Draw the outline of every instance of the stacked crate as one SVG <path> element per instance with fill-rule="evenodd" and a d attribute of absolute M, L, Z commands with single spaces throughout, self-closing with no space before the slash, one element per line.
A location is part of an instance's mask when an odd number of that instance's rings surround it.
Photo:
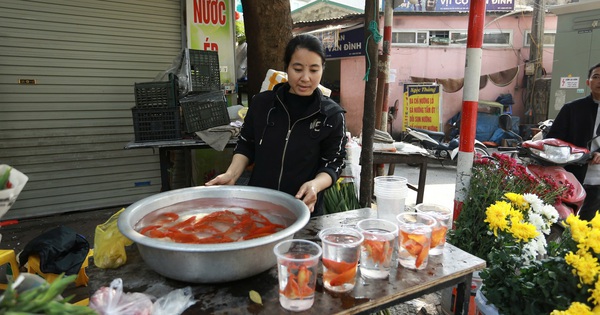
<path fill-rule="evenodd" d="M 181 139 L 181 121 L 180 116 L 178 81 L 176 77 L 171 75 L 169 81 L 159 82 L 155 82 L 135 83 L 134 87 L 135 93 L 135 105 L 132 109 L 132 113 L 135 137 L 135 142 L 142 142 Z"/>
<path fill-rule="evenodd" d="M 180 90 L 178 77 L 171 74 L 168 81 L 155 82 L 135 83 L 135 105 L 132 109 L 132 113 L 135 136 L 135 142 L 174 140 L 183 138 L 182 132 L 191 133 L 230 123 L 227 107 L 227 103 L 220 82 L 220 71 L 217 51 L 209 51 L 186 49 L 183 62 L 179 65 L 180 71 L 182 86 L 187 88 Z"/>
<path fill-rule="evenodd" d="M 221 91 L 219 61 L 217 51 L 209 51 L 189 49 L 186 52 L 186 57 L 189 61 L 189 65 L 187 74 L 190 82 L 190 91 L 185 97 L 180 99 L 180 103 L 184 120 L 184 130 L 189 133 L 205 130 L 214 127 L 229 124 L 230 121 L 227 109 L 227 104 L 223 90 Z"/>

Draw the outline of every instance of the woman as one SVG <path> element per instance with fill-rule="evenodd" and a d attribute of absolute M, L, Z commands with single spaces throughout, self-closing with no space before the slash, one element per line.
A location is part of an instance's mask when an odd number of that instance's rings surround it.
<path fill-rule="evenodd" d="M 319 39 L 311 35 L 299 35 L 290 40 L 285 50 L 284 61 L 288 81 L 277 85 L 270 91 L 265 91 L 253 97 L 244 121 L 232 161 L 226 172 L 209 181 L 205 185 L 234 185 L 248 165 L 254 164 L 248 185 L 270 188 L 288 193 L 303 201 L 307 205 L 313 216 L 323 214 L 323 191 L 336 182 L 344 165 L 346 137 L 345 132 L 345 112 L 342 107 L 327 97 L 317 88 L 320 82 L 325 64 L 325 55 L 323 47 Z"/>

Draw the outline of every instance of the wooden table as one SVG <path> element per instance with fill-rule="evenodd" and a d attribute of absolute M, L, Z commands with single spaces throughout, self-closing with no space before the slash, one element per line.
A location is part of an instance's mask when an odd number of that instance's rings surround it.
<path fill-rule="evenodd" d="M 186 185 L 191 187 L 191 176 L 192 172 L 191 151 L 193 149 L 212 149 L 207 143 L 202 140 L 196 139 L 183 139 L 179 140 L 156 141 L 142 142 L 130 142 L 125 145 L 124 149 L 139 149 L 144 148 L 159 149 L 159 158 L 161 178 L 161 191 L 166 191 L 171 190 L 169 176 L 169 170 L 170 164 L 169 155 L 169 151 L 174 150 L 182 150 L 184 154 L 184 158 L 186 179 Z M 237 142 L 237 138 L 231 138 L 225 147 L 234 147 Z"/>
<path fill-rule="evenodd" d="M 393 175 L 394 173 L 395 164 L 405 163 L 410 164 L 419 165 L 419 177 L 417 187 L 410 183 L 406 184 L 409 188 L 417 192 L 416 204 L 422 203 L 423 201 L 426 182 L 427 168 L 428 160 L 432 158 L 430 156 L 417 153 L 386 152 L 386 151 L 373 151 L 373 162 L 374 167 L 379 164 L 389 164 L 388 175 Z"/>
<path fill-rule="evenodd" d="M 324 290 L 321 269 L 319 272 L 314 306 L 301 314 L 368 314 L 457 284 L 456 314 L 468 314 L 472 273 L 485 267 L 486 262 L 447 243 L 443 255 L 431 257 L 426 269 L 418 271 L 410 270 L 400 267 L 393 268 L 388 279 L 378 280 L 361 278 L 359 274 L 355 288 L 351 292 L 340 294 Z M 191 284 L 168 279 L 148 268 L 132 245 L 128 250 L 127 263 L 117 269 L 99 269 L 90 262 L 87 272 L 90 278 L 89 286 L 91 294 L 102 286 L 108 286 L 113 279 L 119 278 L 123 279 L 124 292 L 144 292 L 160 298 L 175 289 L 190 286 L 197 302 L 182 314 L 291 314 L 279 305 L 277 270 L 275 266 L 267 271 L 243 280 L 219 284 Z M 374 210 L 366 208 L 312 218 L 305 228 L 296 233 L 295 237 L 320 242 L 316 234 L 325 227 L 351 225 L 364 218 L 377 216 Z M 256 290 L 262 297 L 263 305 L 256 304 L 249 299 L 250 290 Z M 178 268 L 175 260 L 172 267 Z"/>

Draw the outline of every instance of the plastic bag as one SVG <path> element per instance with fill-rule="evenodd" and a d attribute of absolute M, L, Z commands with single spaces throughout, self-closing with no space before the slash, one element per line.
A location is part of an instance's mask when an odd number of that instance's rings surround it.
<path fill-rule="evenodd" d="M 116 268 L 126 263 L 126 255 L 125 246 L 130 246 L 133 242 L 125 237 L 118 229 L 117 223 L 120 213 L 125 210 L 123 208 L 113 215 L 104 223 L 96 227 L 94 241 L 94 264 L 100 268 Z"/>
<path fill-rule="evenodd" d="M 24 175 L 24 174 L 8 165 L 4 164 L 0 164 L 0 177 L 5 174 L 9 174 L 8 180 L 11 184 L 10 183 L 10 188 L 0 187 L 0 217 L 2 217 L 11 207 L 15 202 L 20 193 L 24 187 L 28 180 L 28 176 Z"/>
<path fill-rule="evenodd" d="M 191 287 L 188 286 L 184 288 L 171 291 L 170 293 L 160 298 L 154 302 L 152 315 L 178 315 L 182 313 L 189 307 L 198 301 L 192 299 L 193 297 Z"/>
<path fill-rule="evenodd" d="M 150 296 L 145 294 L 136 292 L 130 293 L 124 293 L 122 279 L 116 278 L 111 282 L 110 287 L 102 287 L 95 292 L 90 299 L 89 307 L 96 311 L 101 315 L 152 315 L 153 304 Z"/>

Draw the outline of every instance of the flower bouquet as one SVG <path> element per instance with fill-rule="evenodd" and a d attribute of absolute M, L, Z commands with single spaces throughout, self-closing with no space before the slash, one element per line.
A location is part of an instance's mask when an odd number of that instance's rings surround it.
<path fill-rule="evenodd" d="M 487 208 L 485 221 L 494 237 L 495 246 L 488 255 L 488 267 L 480 273 L 483 283 L 481 290 L 489 304 L 493 304 L 501 314 L 550 314 L 554 315 L 581 314 L 598 314 L 600 301 L 600 265 L 598 261 L 600 250 L 600 214 L 589 222 L 572 215 L 567 218 L 565 224 L 565 231 L 560 241 L 546 244 L 543 234 L 549 233 L 549 226 L 558 216 L 553 207 L 542 203 L 537 196 L 529 194 L 505 194 L 508 201 L 500 200 Z"/>
<path fill-rule="evenodd" d="M 23 188 L 28 180 L 28 177 L 22 173 L 8 165 L 4 164 L 0 164 L 0 218 L 7 212 L 14 203 Z"/>

